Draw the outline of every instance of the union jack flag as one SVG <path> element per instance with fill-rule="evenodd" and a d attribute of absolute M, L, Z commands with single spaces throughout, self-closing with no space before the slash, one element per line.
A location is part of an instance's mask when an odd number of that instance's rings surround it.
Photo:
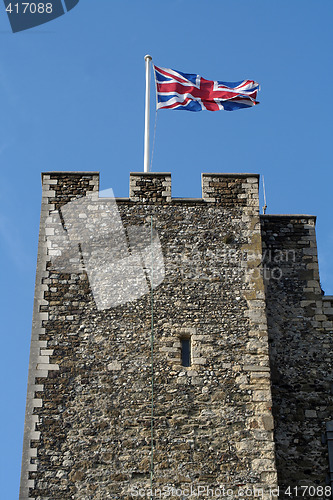
<path fill-rule="evenodd" d="M 247 108 L 260 103 L 256 101 L 257 93 L 260 89 L 258 82 L 250 80 L 235 82 L 209 81 L 195 74 L 184 73 L 170 69 L 154 66 L 157 95 L 157 109 L 180 109 L 192 111 L 211 110 L 209 111 L 224 110 L 231 111 L 243 108 Z"/>

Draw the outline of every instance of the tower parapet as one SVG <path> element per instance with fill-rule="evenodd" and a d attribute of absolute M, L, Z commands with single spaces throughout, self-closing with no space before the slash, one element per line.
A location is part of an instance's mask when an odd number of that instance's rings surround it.
<path fill-rule="evenodd" d="M 210 173 L 202 173 L 202 196 L 205 201 L 220 204 L 224 207 L 228 208 L 245 207 L 250 207 L 259 209 L 259 185 L 258 187 L 259 178 L 259 174 L 244 174 Z"/>
<path fill-rule="evenodd" d="M 156 203 L 171 202 L 171 173 L 165 173 L 139 172 L 130 174 L 130 199 L 133 201 L 139 201 L 147 203 Z"/>

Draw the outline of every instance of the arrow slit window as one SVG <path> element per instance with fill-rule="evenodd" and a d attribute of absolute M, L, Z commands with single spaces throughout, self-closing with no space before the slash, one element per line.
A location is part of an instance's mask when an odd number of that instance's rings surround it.
<path fill-rule="evenodd" d="M 191 366 L 191 341 L 190 337 L 182 337 L 180 338 L 181 346 L 181 362 L 182 366 L 188 367 Z"/>

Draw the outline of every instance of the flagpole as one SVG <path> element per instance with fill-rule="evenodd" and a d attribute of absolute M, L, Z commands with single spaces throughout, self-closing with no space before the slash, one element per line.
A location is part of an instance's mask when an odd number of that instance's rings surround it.
<path fill-rule="evenodd" d="M 265 184 L 264 179 L 264 175 L 262 176 L 263 184 L 263 188 L 264 202 L 264 206 L 262 207 L 263 209 L 263 214 L 266 214 L 267 205 L 266 200 Z"/>
<path fill-rule="evenodd" d="M 144 144 L 144 172 L 149 172 L 149 142 L 150 138 L 149 134 L 150 130 L 150 91 L 151 75 L 150 77 L 151 71 L 151 64 L 152 58 L 150 55 L 146 55 L 144 59 L 145 59 L 146 78 L 145 102 L 145 121 Z"/>

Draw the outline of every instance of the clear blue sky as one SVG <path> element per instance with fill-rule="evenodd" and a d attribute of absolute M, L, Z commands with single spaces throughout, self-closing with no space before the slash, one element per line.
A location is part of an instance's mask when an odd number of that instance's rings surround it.
<path fill-rule="evenodd" d="M 230 2 L 218 0 L 170 0 L 166 3 L 154 0 L 82 0 L 71 12 L 43 26 L 19 33 L 12 34 L 2 1 L 0 5 L 0 154 L 1 173 L 0 192 L 1 205 L 0 226 L 2 272 L 1 301 L 2 350 L 1 377 L 2 398 L 1 425 L 1 489 L 4 500 L 16 499 L 18 495 L 38 234 L 41 195 L 40 172 L 51 170 L 97 170 L 101 172 L 101 189 L 112 187 L 116 196 L 128 196 L 129 172 L 143 170 L 144 88 L 144 55 L 149 52 L 157 65 L 200 74 L 206 78 L 233 81 L 249 78 L 258 81 L 262 87 L 259 97 L 260 105 L 250 109 L 231 112 L 200 112 L 160 111 L 158 116 L 153 171 L 171 171 L 173 196 L 197 197 L 201 195 L 200 172 L 253 172 L 265 175 L 269 213 L 301 213 L 317 215 L 317 233 L 322 287 L 327 294 L 333 294 L 332 163 L 332 100 L 329 92 L 332 79 L 332 42 L 333 4 L 331 0 L 261 0 Z"/>

